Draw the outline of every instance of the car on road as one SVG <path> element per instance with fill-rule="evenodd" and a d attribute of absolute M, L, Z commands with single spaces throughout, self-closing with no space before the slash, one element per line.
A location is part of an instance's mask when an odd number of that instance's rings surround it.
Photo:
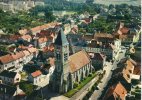
<path fill-rule="evenodd" d="M 100 90 L 101 89 L 98 85 L 96 88 L 96 90 Z"/>

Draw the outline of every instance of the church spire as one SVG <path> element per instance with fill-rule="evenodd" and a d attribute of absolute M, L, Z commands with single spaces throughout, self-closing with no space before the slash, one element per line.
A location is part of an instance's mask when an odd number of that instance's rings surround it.
<path fill-rule="evenodd" d="M 55 41 L 55 45 L 63 46 L 69 44 L 65 35 L 62 28 L 61 28 L 58 33 L 58 35 Z"/>

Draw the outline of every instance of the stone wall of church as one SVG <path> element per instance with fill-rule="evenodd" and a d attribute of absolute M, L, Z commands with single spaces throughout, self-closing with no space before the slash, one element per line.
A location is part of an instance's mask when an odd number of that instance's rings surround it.
<path fill-rule="evenodd" d="M 73 88 L 74 84 L 74 83 L 82 81 L 86 76 L 87 78 L 89 74 L 92 73 L 92 63 L 91 62 L 89 63 L 80 69 L 73 73 L 71 73 L 71 80 L 72 84 L 71 82 L 71 88 Z"/>

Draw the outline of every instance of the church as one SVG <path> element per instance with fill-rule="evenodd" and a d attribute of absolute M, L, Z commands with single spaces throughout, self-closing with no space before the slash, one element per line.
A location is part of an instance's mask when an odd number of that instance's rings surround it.
<path fill-rule="evenodd" d="M 54 92 L 63 93 L 64 93 L 72 89 L 73 89 L 74 84 L 75 82 L 79 82 L 81 81 L 91 73 L 93 69 L 91 60 L 88 54 L 84 51 L 83 50 L 78 52 L 71 55 L 70 56 L 69 49 L 69 44 L 67 39 L 62 29 L 60 29 L 54 44 L 55 44 L 54 57 L 55 55 L 55 69 L 53 75 L 51 85 L 52 83 L 52 89 Z"/>

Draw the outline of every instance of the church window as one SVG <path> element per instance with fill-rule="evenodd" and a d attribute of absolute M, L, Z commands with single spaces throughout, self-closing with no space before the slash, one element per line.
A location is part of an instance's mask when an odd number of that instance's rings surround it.
<path fill-rule="evenodd" d="M 67 61 L 68 59 L 68 54 L 66 52 L 64 55 L 64 61 Z"/>

